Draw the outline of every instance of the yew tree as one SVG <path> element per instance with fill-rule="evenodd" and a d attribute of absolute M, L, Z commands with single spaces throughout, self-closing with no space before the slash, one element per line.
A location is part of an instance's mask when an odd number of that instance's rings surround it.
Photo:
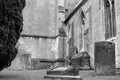
<path fill-rule="evenodd" d="M 10 66 L 12 61 L 14 60 L 17 54 L 17 48 L 15 47 L 17 42 L 20 37 L 20 34 L 22 30 L 23 26 L 23 17 L 22 12 L 25 6 L 25 0 L 0 0 L 0 70 L 4 69 L 5 68 Z"/>

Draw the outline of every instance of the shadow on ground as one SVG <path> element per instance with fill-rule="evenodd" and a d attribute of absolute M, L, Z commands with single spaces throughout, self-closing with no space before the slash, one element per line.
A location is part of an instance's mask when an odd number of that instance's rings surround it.
<path fill-rule="evenodd" d="M 0 75 L 0 80 L 2 79 L 5 80 L 3 79 L 8 80 L 13 80 L 14 79 L 19 80 L 23 80 L 24 78 L 25 77 L 18 75 L 20 76 L 16 75 Z"/>

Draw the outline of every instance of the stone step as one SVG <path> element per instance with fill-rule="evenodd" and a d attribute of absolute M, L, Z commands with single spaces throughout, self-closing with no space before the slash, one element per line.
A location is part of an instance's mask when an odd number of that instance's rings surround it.
<path fill-rule="evenodd" d="M 47 75 L 43 77 L 45 78 L 43 79 L 59 79 L 64 80 L 62 79 L 72 80 L 70 79 L 75 80 L 84 80 L 79 76 L 74 76 L 62 75 Z"/>

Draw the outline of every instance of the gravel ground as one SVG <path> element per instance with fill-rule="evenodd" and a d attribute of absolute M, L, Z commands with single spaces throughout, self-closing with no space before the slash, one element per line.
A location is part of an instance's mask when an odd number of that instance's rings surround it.
<path fill-rule="evenodd" d="M 116 72 L 118 73 L 114 76 L 95 76 L 94 71 L 90 71 L 88 70 L 86 71 L 80 71 L 79 75 L 80 73 L 80 75 L 83 79 L 84 80 L 120 80 L 120 72 Z"/>
<path fill-rule="evenodd" d="M 43 76 L 46 75 L 46 71 L 48 70 L 44 69 L 42 70 L 31 70 L 27 71 L 23 70 L 25 71 L 17 70 L 4 70 L 0 72 L 0 80 L 44 80 Z M 94 75 L 94 71 L 80 71 L 80 75 L 83 79 L 84 80 L 120 80 L 120 74 L 118 71 L 116 76 L 96 76 Z"/>
<path fill-rule="evenodd" d="M 0 72 L 0 80 L 44 80 L 43 77 L 46 73 L 47 70 L 35 70 L 23 71 L 9 70 L 4 70 Z"/>

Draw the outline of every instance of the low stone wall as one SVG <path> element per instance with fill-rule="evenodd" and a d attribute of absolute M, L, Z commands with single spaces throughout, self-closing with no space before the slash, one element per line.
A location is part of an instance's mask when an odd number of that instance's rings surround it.
<path fill-rule="evenodd" d="M 31 69 L 34 70 L 44 69 L 48 69 L 51 68 L 52 64 L 53 66 L 52 60 L 48 60 L 38 59 L 31 59 Z"/>
<path fill-rule="evenodd" d="M 65 63 L 64 59 L 57 59 L 55 60 L 45 59 L 33 58 L 35 59 L 31 58 L 31 55 L 29 54 L 21 54 L 17 55 L 17 56 L 13 62 L 10 68 L 8 69 L 19 70 L 36 70 L 45 69 L 49 69 L 54 68 L 59 66 L 59 67 L 64 65 L 64 61 Z"/>
<path fill-rule="evenodd" d="M 8 69 L 17 70 L 27 70 L 31 69 L 31 55 L 29 54 L 18 54 L 14 60 L 11 65 Z"/>

